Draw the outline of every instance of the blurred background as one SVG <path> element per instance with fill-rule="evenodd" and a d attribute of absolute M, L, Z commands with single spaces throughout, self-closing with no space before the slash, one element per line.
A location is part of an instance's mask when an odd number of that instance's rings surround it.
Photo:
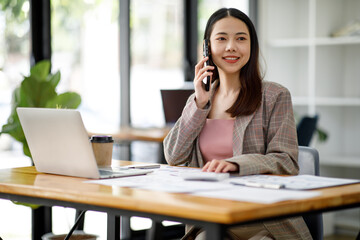
<path fill-rule="evenodd" d="M 52 72 L 61 71 L 61 79 L 57 92 L 74 91 L 80 94 L 82 102 L 79 108 L 88 132 L 116 132 L 122 124 L 137 127 L 164 127 L 165 121 L 160 89 L 192 88 L 193 67 L 201 56 L 203 32 L 208 18 L 217 9 L 223 7 L 235 7 L 248 14 L 256 26 L 261 47 L 262 70 L 266 80 L 278 82 L 289 88 L 292 95 L 296 117 L 299 122 L 304 117 L 318 117 L 317 128 L 309 144 L 320 151 L 321 175 L 338 177 L 359 178 L 360 152 L 357 139 L 360 132 L 360 11 L 360 1 L 356 0 L 267 0 L 101 0 L 0 0 L 0 125 L 5 124 L 10 114 L 13 91 L 30 72 L 30 67 L 34 62 L 32 29 L 41 27 L 30 24 L 39 12 L 31 11 L 33 4 L 50 3 L 51 54 Z M 31 209 L 0 199 L 0 211 L 4 217 L 0 218 L 0 236 L 4 239 L 29 239 L 31 235 Z M 326 236 L 343 235 L 353 237 L 360 226 L 360 210 L 354 210 L 324 215 Z M 3 133 L 0 137 L 0 168 L 31 165 L 31 161 L 22 154 L 22 145 Z M 137 142 L 131 145 L 132 160 L 153 162 L 157 161 L 158 144 Z M 73 220 L 74 210 L 54 208 L 54 233 L 68 232 Z M 99 235 L 101 239 L 106 239 L 106 217 L 103 213 L 90 212 L 84 229 Z M 137 219 L 133 224 L 133 228 L 147 227 L 152 224 L 143 219 Z M 119 149 L 119 159 L 124 159 Z"/>

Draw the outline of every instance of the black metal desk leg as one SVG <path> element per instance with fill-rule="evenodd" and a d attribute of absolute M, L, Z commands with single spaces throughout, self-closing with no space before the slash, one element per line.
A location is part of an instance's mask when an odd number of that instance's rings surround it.
<path fill-rule="evenodd" d="M 52 232 L 52 208 L 50 207 L 41 206 L 41 207 L 32 210 L 32 239 L 35 240 L 41 239 L 42 236 L 47 233 Z"/>
<path fill-rule="evenodd" d="M 147 230 L 146 235 L 146 240 L 154 240 L 163 239 L 162 237 L 163 231 L 163 227 L 162 222 L 159 222 L 154 220 L 153 219 L 151 228 Z"/>
<path fill-rule="evenodd" d="M 78 220 L 79 220 L 79 221 L 77 225 L 76 230 L 82 230 L 80 231 L 84 230 L 84 223 L 85 217 L 79 218 L 83 211 L 76 209 L 75 220 L 75 221 Z"/>
<path fill-rule="evenodd" d="M 225 238 L 226 234 L 226 228 L 224 225 L 220 224 L 206 224 L 208 225 L 204 226 L 206 233 L 206 239 L 209 240 L 221 240 Z"/>
<path fill-rule="evenodd" d="M 120 219 L 120 235 L 121 239 L 132 239 L 132 233 L 130 221 L 131 217 L 123 216 L 121 216 Z"/>
<path fill-rule="evenodd" d="M 84 216 L 86 212 L 85 210 L 84 210 L 80 212 L 79 215 L 76 220 L 73 226 L 70 230 L 68 234 L 66 236 L 64 240 L 66 240 L 70 239 L 70 238 L 75 230 L 76 228 L 77 230 L 78 225 L 81 223 L 83 223 Z"/>
<path fill-rule="evenodd" d="M 108 213 L 107 216 L 107 239 L 110 240 L 119 240 L 120 238 L 120 217 L 110 213 Z"/>

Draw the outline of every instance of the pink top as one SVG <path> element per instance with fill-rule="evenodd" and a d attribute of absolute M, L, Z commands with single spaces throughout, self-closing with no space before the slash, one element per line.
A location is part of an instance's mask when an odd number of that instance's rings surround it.
<path fill-rule="evenodd" d="M 229 158 L 233 156 L 233 150 L 232 146 L 233 142 L 232 139 L 235 119 L 207 119 L 206 123 L 201 132 L 199 138 L 199 145 L 201 153 L 205 163 L 214 159 L 219 160 Z"/>

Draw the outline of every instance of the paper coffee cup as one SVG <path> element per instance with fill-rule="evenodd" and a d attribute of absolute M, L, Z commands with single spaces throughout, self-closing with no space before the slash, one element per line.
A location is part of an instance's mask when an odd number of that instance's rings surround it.
<path fill-rule="evenodd" d="M 95 135 L 91 137 L 91 142 L 93 150 L 96 160 L 98 166 L 101 167 L 107 167 L 111 166 L 112 160 L 113 142 L 112 136 L 104 135 Z"/>

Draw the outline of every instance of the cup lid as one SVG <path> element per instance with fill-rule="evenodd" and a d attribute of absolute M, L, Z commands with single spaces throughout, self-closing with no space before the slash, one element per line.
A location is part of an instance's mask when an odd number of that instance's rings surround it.
<path fill-rule="evenodd" d="M 114 142 L 112 136 L 106 135 L 93 135 L 91 138 L 91 142 L 96 143 L 107 143 Z"/>

